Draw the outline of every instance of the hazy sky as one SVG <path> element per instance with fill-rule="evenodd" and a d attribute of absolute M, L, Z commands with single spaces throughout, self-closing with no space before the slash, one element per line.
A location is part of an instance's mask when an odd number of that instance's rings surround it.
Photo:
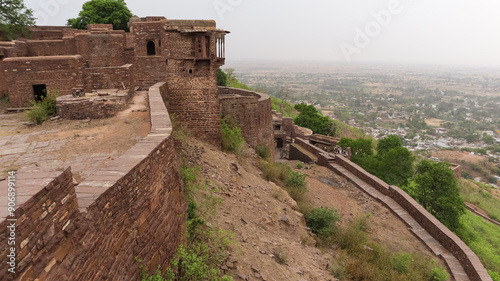
<path fill-rule="evenodd" d="M 139 16 L 154 15 L 162 15 L 174 19 L 215 19 L 219 28 L 231 31 L 226 40 L 226 60 L 256 59 L 261 60 L 325 60 L 341 62 L 373 62 L 487 66 L 500 67 L 500 1 L 496 0 L 342 0 L 184 0 L 127 0 L 127 4 L 132 13 Z M 26 5 L 35 10 L 39 25 L 64 25 L 67 18 L 76 17 L 85 0 L 25 0 Z"/>

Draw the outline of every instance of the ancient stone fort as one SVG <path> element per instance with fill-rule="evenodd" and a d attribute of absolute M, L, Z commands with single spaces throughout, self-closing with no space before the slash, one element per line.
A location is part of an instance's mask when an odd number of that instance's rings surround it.
<path fill-rule="evenodd" d="M 17 175 L 16 244 L 16 274 L 8 274 L 9 234 L 6 230 L 11 218 L 7 211 L 7 198 L 2 194 L 0 204 L 1 280 L 137 280 L 139 269 L 134 257 L 141 257 L 150 273 L 159 266 L 165 270 L 177 248 L 185 239 L 187 208 L 172 135 L 172 114 L 178 125 L 187 127 L 194 135 L 216 145 L 221 143 L 220 116 L 230 115 L 240 123 L 244 138 L 250 146 L 265 145 L 272 150 L 289 145 L 289 158 L 318 163 L 349 178 L 358 186 L 397 214 L 434 253 L 444 259 L 456 280 L 491 280 L 478 258 L 464 243 L 399 188 L 387 185 L 341 155 L 326 151 L 332 140 L 314 136 L 306 129 L 295 126 L 291 119 L 272 112 L 270 98 L 265 94 L 217 86 L 217 69 L 225 63 L 225 37 L 228 32 L 217 28 L 215 21 L 199 20 L 169 20 L 163 17 L 133 17 L 129 24 L 130 32 L 113 30 L 111 25 L 90 24 L 87 30 L 76 30 L 65 27 L 41 26 L 32 29 L 32 39 L 0 43 L 0 91 L 8 94 L 12 107 L 25 107 L 29 100 L 39 99 L 56 89 L 63 99 L 87 93 L 112 90 L 120 101 L 120 91 L 132 94 L 137 88 L 148 89 L 151 132 L 125 153 L 77 185 L 73 184 L 71 168 L 58 172 L 31 171 Z M 58 109 L 72 118 L 103 118 L 108 108 L 87 110 L 84 103 L 78 106 Z M 7 181 L 0 181 L 0 190 L 7 190 Z"/>

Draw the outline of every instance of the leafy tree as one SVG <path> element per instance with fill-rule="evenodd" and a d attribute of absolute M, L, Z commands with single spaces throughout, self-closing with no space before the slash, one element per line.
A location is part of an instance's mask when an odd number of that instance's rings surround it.
<path fill-rule="evenodd" d="M 470 133 L 465 136 L 466 141 L 469 143 L 471 143 L 479 141 L 480 138 L 478 134 L 476 133 Z"/>
<path fill-rule="evenodd" d="M 379 163 L 375 175 L 383 180 L 388 184 L 401 186 L 406 185 L 414 173 L 413 164 L 414 158 L 409 150 L 401 146 L 391 149 L 379 158 Z"/>
<path fill-rule="evenodd" d="M 388 152 L 390 150 L 394 148 L 401 147 L 402 147 L 402 142 L 400 138 L 396 135 L 388 135 L 388 136 L 381 140 L 379 142 L 377 146 L 377 151 L 378 155 L 382 156 Z"/>
<path fill-rule="evenodd" d="M 452 231 L 459 229 L 460 225 L 460 216 L 465 213 L 465 204 L 460 195 L 456 180 L 452 171 L 447 163 L 443 162 L 435 162 L 427 160 L 423 160 L 418 164 L 414 180 L 417 186 L 409 191 L 410 195 L 439 220 Z"/>
<path fill-rule="evenodd" d="M 123 0 L 91 0 L 84 3 L 78 17 L 67 20 L 67 24 L 73 28 L 78 29 L 87 29 L 87 24 L 112 24 L 114 30 L 128 30 L 127 26 L 129 19 L 133 16 Z"/>
<path fill-rule="evenodd" d="M 482 139 L 484 143 L 485 142 L 487 144 L 494 144 L 494 138 L 492 136 L 488 135 L 485 134 Z"/>
<path fill-rule="evenodd" d="M 31 9 L 27 9 L 22 0 L 0 0 L 0 39 L 5 40 L 12 40 L 22 36 L 26 37 L 29 36 L 29 31 L 27 27 L 35 24 L 35 19 L 33 15 L 33 11 Z"/>
<path fill-rule="evenodd" d="M 218 68 L 217 73 L 217 85 L 220 86 L 227 86 L 228 82 L 228 77 L 227 75 L 222 69 Z"/>
<path fill-rule="evenodd" d="M 335 135 L 336 128 L 333 122 L 329 117 L 320 115 L 315 107 L 311 105 L 299 104 L 294 106 L 295 109 L 300 112 L 299 116 L 294 120 L 294 123 L 299 126 L 311 129 L 315 134 L 330 135 Z"/>
<path fill-rule="evenodd" d="M 364 158 L 373 156 L 372 141 L 371 139 L 359 139 L 355 140 L 348 138 L 341 138 L 340 142 L 336 144 L 340 146 L 344 149 L 345 149 L 350 146 L 352 155 L 351 158 L 352 161 L 362 166 L 364 166 L 360 163 Z"/>

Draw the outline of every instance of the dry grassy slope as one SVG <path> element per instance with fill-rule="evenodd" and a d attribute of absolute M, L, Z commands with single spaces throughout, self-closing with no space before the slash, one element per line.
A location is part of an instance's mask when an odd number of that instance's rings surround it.
<path fill-rule="evenodd" d="M 336 280 L 328 273 L 328 266 L 335 254 L 334 250 L 321 251 L 315 247 L 311 234 L 304 227 L 303 215 L 293 210 L 295 203 L 285 192 L 275 185 L 262 179 L 259 171 L 255 164 L 257 156 L 253 154 L 240 161 L 232 154 L 220 152 L 217 148 L 195 140 L 187 147 L 188 161 L 202 167 L 201 175 L 210 182 L 212 187 L 221 187 L 219 194 L 224 202 L 218 209 L 216 218 L 211 224 L 234 233 L 236 244 L 233 248 L 231 260 L 236 260 L 234 264 L 230 263 L 228 270 L 233 267 L 232 271 L 237 281 L 239 276 L 252 280 Z M 415 238 L 404 224 L 379 203 L 370 198 L 347 181 L 323 167 L 308 165 L 310 169 L 300 171 L 307 174 L 309 192 L 308 196 L 314 207 L 325 206 L 338 209 L 343 222 L 350 221 L 358 214 L 368 212 L 372 214 L 369 233 L 371 238 L 382 243 L 392 251 L 419 252 L 436 259 L 419 240 Z M 287 253 L 288 263 L 283 265 L 276 262 L 272 254 L 281 248 Z M 290 165 L 296 166 L 297 161 L 289 161 Z M 438 264 L 444 264 L 438 260 Z"/>

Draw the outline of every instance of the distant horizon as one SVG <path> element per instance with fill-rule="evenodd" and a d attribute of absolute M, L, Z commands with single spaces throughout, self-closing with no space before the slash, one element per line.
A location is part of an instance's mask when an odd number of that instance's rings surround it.
<path fill-rule="evenodd" d="M 126 0 L 127 5 L 133 14 L 141 17 L 148 16 L 164 16 L 168 19 L 211 19 L 216 21 L 219 28 L 231 31 L 226 38 L 226 55 L 229 60 L 329 61 L 337 63 L 388 64 L 451 66 L 500 69 L 500 22 L 497 15 L 500 10 L 500 1 L 486 0 L 473 1 L 461 0 L 444 0 L 440 1 L 422 0 L 375 0 L 371 1 L 353 0 L 348 2 L 339 0 L 324 1 L 318 0 L 303 1 L 297 0 L 279 1 L 212 0 L 208 1 L 196 0 L 175 1 L 171 0 L 152 0 L 146 1 Z M 67 19 L 77 17 L 85 0 L 61 0 L 51 1 L 25 0 L 26 5 L 34 10 L 38 25 L 66 25 Z"/>
<path fill-rule="evenodd" d="M 305 64 L 316 65 L 328 65 L 332 64 L 340 66 L 365 67 L 370 66 L 377 67 L 384 67 L 417 68 L 443 68 L 461 70 L 485 70 L 500 71 L 500 66 L 484 66 L 478 65 L 454 64 L 424 63 L 392 62 L 364 62 L 360 61 L 356 62 L 351 62 L 327 60 L 284 60 L 262 59 L 231 59 L 226 56 L 226 64 L 221 68 L 230 68 L 234 64 L 265 64 L 277 66 L 281 65 L 292 64 L 307 65 Z"/>

